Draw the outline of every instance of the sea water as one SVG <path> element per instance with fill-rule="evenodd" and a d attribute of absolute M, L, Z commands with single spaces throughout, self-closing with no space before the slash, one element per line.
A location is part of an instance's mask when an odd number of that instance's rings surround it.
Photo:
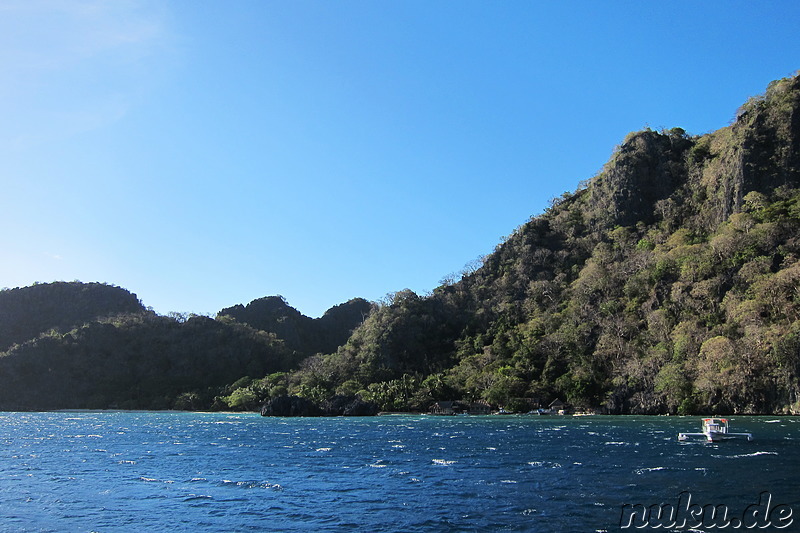
<path fill-rule="evenodd" d="M 714 443 L 677 441 L 678 432 L 699 431 L 699 417 L 385 416 L 362 418 L 263 418 L 255 414 L 168 412 L 78 412 L 0 413 L 0 531 L 62 532 L 179 531 L 319 531 L 411 532 L 416 531 L 488 531 L 575 532 L 620 531 L 625 518 L 625 506 L 675 505 L 688 495 L 698 505 L 726 506 L 735 517 L 759 502 L 763 493 L 769 493 L 771 506 L 783 505 L 793 512 L 793 522 L 782 531 L 800 530 L 800 420 L 789 417 L 730 417 L 731 431 L 752 432 L 755 439 Z"/>

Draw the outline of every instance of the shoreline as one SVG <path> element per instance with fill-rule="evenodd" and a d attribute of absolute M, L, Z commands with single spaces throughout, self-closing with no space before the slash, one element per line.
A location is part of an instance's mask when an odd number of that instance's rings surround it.
<path fill-rule="evenodd" d="M 435 418 L 456 418 L 460 417 L 481 418 L 504 418 L 561 419 L 601 417 L 688 418 L 719 417 L 733 418 L 738 417 L 774 417 L 799 418 L 800 414 L 782 413 L 749 413 L 727 414 L 723 413 L 705 414 L 634 414 L 582 413 L 541 415 L 536 413 L 502 413 L 480 414 L 436 414 L 421 412 L 380 412 L 374 415 L 364 416 L 331 415 L 311 416 L 262 416 L 259 411 L 223 411 L 159 409 L 104 409 L 68 408 L 66 409 L 17 410 L 0 409 L 0 413 L 185 413 L 231 415 L 257 415 L 264 418 L 356 418 L 386 417 L 395 416 L 421 416 Z"/>

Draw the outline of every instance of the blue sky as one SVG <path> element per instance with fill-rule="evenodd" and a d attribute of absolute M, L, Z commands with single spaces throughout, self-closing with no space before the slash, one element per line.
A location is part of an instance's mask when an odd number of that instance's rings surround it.
<path fill-rule="evenodd" d="M 596 174 L 628 131 L 679 127 L 698 135 L 728 125 L 746 98 L 763 92 L 769 82 L 800 70 L 800 2 L 704 2 L 366 1 L 192 1 L 0 0 L 0 288 L 60 280 L 102 281 L 130 289 L 157 312 L 209 312 L 277 293 L 311 317 L 355 296 L 374 300 L 406 287 L 423 294 L 476 258 L 489 252 L 516 227 L 546 208 L 548 201 Z"/>

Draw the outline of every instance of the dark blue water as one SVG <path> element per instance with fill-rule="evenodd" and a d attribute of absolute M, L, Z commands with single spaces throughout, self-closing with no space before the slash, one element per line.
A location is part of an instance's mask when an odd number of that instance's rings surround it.
<path fill-rule="evenodd" d="M 144 412 L 62 412 L 54 413 L 0 413 L 0 531 L 96 532 L 151 531 L 491 531 L 574 532 L 619 531 L 622 504 L 675 502 L 682 491 L 690 491 L 694 502 L 727 506 L 736 513 L 759 501 L 759 493 L 769 490 L 775 501 L 792 507 L 795 519 L 790 531 L 800 524 L 800 420 L 786 417 L 735 417 L 730 430 L 753 431 L 756 440 L 719 443 L 677 442 L 678 431 L 698 431 L 698 417 L 567 417 L 503 416 L 471 417 L 387 416 L 368 418 L 267 419 L 254 414 Z"/>

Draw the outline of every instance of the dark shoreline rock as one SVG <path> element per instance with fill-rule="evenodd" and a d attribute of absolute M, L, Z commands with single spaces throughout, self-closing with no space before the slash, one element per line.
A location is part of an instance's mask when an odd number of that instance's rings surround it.
<path fill-rule="evenodd" d="M 359 396 L 343 395 L 337 395 L 323 403 L 322 408 L 326 416 L 375 416 L 378 412 L 378 406 L 373 403 L 364 401 Z"/>
<path fill-rule="evenodd" d="M 373 416 L 378 414 L 378 407 L 373 403 L 364 401 L 358 396 L 337 395 L 326 401 L 320 406 L 308 399 L 296 396 L 285 396 L 273 398 L 262 407 L 261 416 L 302 417 L 329 416 Z"/>
<path fill-rule="evenodd" d="M 301 416 L 305 417 L 312 416 L 320 416 L 322 412 L 317 405 L 305 398 L 294 396 L 283 396 L 272 399 L 263 406 L 261 412 L 261 416 L 277 416 L 290 417 Z"/>

